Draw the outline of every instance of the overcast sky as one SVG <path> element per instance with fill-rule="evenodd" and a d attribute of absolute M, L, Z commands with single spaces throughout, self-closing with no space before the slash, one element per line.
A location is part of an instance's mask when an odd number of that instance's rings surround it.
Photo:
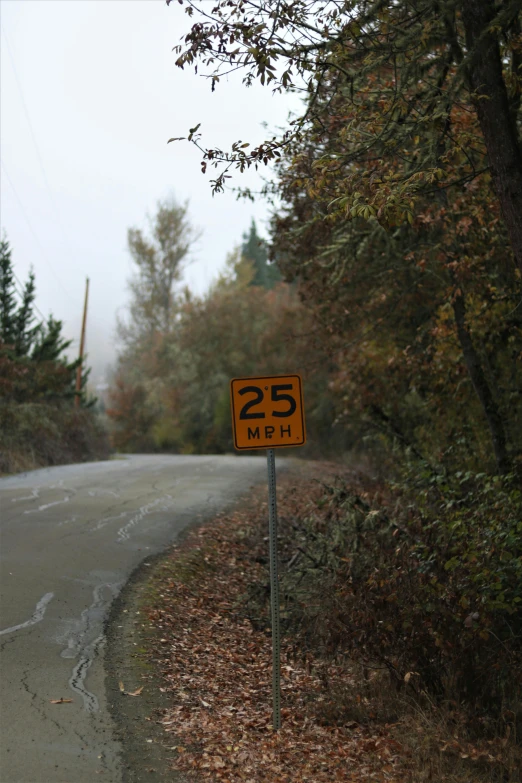
<path fill-rule="evenodd" d="M 78 341 L 86 275 L 91 279 L 87 347 L 96 382 L 114 356 L 116 312 L 125 306 L 131 263 L 126 248 L 126 230 L 131 226 L 146 227 L 145 214 L 154 212 L 156 202 L 172 195 L 179 201 L 189 200 L 191 220 L 203 232 L 185 279 L 193 290 L 201 294 L 223 266 L 227 254 L 239 241 L 254 217 L 262 234 L 268 212 L 266 204 L 237 202 L 233 193 L 212 197 L 208 177 L 200 173 L 198 150 L 183 142 L 166 144 L 169 137 L 183 135 L 199 121 L 208 146 L 228 146 L 238 139 L 260 142 L 267 135 L 261 124 L 267 122 L 270 130 L 284 124 L 295 98 L 275 95 L 259 86 L 245 89 L 237 76 L 221 83 L 213 94 L 207 81 L 190 70 L 176 69 L 173 48 L 190 23 L 178 2 L 167 7 L 164 0 L 0 0 L 1 52 L 1 227 L 11 244 L 16 275 L 24 283 L 32 265 L 36 273 L 37 305 L 44 317 L 51 313 L 64 322 L 66 335 Z M 256 185 L 256 175 L 241 176 L 241 183 Z"/>

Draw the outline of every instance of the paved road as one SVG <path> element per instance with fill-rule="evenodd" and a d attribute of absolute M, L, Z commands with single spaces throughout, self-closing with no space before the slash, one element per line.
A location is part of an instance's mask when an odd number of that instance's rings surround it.
<path fill-rule="evenodd" d="M 0 480 L 1 557 L 0 562 L 0 662 L 2 674 L 0 687 L 1 733 L 0 783 L 119 783 L 121 779 L 119 752 L 104 694 L 104 623 L 110 604 L 136 566 L 148 556 L 165 549 L 188 523 L 215 512 L 265 476 L 266 462 L 262 457 L 133 456 L 123 459 L 40 470 Z M 52 705 L 50 699 L 72 698 L 74 702 Z"/>

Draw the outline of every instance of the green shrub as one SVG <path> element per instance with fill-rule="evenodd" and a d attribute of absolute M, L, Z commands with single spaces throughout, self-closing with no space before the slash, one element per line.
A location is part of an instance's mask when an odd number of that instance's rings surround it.
<path fill-rule="evenodd" d="M 313 515 L 294 526 L 293 549 L 302 554 L 283 575 L 282 586 L 288 602 L 287 626 L 300 632 L 303 640 L 333 655 L 348 654 L 366 664 L 377 662 L 388 669 L 396 686 L 426 690 L 438 698 L 455 700 L 477 715 L 522 717 L 522 494 L 515 478 L 458 473 L 454 480 L 428 474 L 414 485 L 410 482 L 391 488 L 385 512 L 372 510 L 368 503 L 341 483 L 327 488 Z"/>
<path fill-rule="evenodd" d="M 16 404 L 3 402 L 0 406 L 0 473 L 11 473 L 45 466 L 109 458 L 110 448 L 107 433 L 99 418 L 92 409 L 76 408 L 64 403 L 62 406 L 39 403 Z"/>

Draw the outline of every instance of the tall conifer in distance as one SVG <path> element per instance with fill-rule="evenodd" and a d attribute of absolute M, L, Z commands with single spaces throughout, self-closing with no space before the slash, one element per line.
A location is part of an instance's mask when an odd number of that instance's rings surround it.
<path fill-rule="evenodd" d="M 16 315 L 17 305 L 15 295 L 14 277 L 11 260 L 11 252 L 8 241 L 5 239 L 0 240 L 0 342 L 6 345 L 12 345 L 15 343 L 16 329 Z"/>
<path fill-rule="evenodd" d="M 16 357 L 22 357 L 28 355 L 41 328 L 40 324 L 35 322 L 35 318 L 33 310 L 33 304 L 35 297 L 35 280 L 34 273 L 31 271 L 27 282 L 22 293 L 22 301 L 16 312 L 15 321 L 15 340 L 14 349 Z"/>
<path fill-rule="evenodd" d="M 249 231 L 243 235 L 243 243 L 241 249 L 241 253 L 243 257 L 252 262 L 254 270 L 254 276 L 250 285 L 259 286 L 268 289 L 273 288 L 275 284 L 281 280 L 281 276 L 279 270 L 275 264 L 269 264 L 268 259 L 268 251 L 266 242 L 258 235 L 256 225 L 253 219 Z"/>

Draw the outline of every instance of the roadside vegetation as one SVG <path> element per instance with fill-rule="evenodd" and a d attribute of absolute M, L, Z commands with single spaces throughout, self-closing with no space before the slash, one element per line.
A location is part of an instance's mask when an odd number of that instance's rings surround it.
<path fill-rule="evenodd" d="M 63 354 L 71 343 L 62 336 L 62 323 L 52 316 L 45 322 L 38 320 L 34 312 L 35 280 L 32 273 L 24 286 L 17 287 L 8 241 L 4 239 L 0 244 L 0 473 L 13 473 L 45 466 L 107 458 L 110 452 L 108 437 L 93 408 L 94 401 L 87 398 L 86 387 L 88 372 L 83 372 L 80 405 L 75 408 L 74 401 L 78 360 L 70 362 Z"/>
<path fill-rule="evenodd" d="M 285 533 L 289 566 L 281 579 L 287 595 L 287 628 L 299 649 L 312 650 L 326 665 L 359 666 L 358 692 L 343 694 L 343 676 L 330 719 L 367 721 L 375 685 L 418 711 L 417 736 L 438 722 L 446 727 L 445 753 L 453 753 L 458 765 L 437 766 L 428 747 L 425 776 L 411 780 L 520 780 L 520 768 L 503 753 L 520 746 L 522 705 L 522 43 L 520 3 L 488 0 L 404 3 L 281 3 L 217 0 L 211 14 L 197 0 L 185 4 L 195 26 L 177 49 L 179 67 L 205 64 L 214 90 L 227 68 L 243 69 L 246 81 L 302 91 L 303 111 L 286 130 L 254 148 L 239 140 L 229 151 L 205 147 L 197 124 L 186 137 L 202 152 L 202 172 L 216 171 L 210 186 L 219 194 L 233 171 L 274 163 L 276 175 L 263 191 L 274 203 L 269 239 L 260 239 L 254 226 L 231 257 L 226 271 L 205 297 L 194 298 L 178 289 L 180 255 L 165 277 L 170 257 L 160 239 L 167 207 L 161 205 L 150 240 L 133 231 L 128 238 L 136 269 L 134 296 L 147 328 L 127 334 L 113 391 L 114 438 L 119 448 L 209 452 L 231 451 L 228 381 L 235 376 L 302 372 L 304 379 L 309 445 L 302 455 L 327 457 L 363 468 L 374 484 L 360 488 L 343 480 L 325 482 L 322 498 L 311 493 L 307 509 L 298 503 Z M 181 247 L 187 230 L 179 221 L 175 242 Z M 262 613 L 266 594 L 261 582 L 257 605 Z M 171 204 L 171 220 L 187 212 Z"/>
<path fill-rule="evenodd" d="M 170 705 L 153 716 L 165 730 L 165 753 L 173 768 L 187 773 L 188 779 L 256 783 L 387 782 L 392 783 L 518 783 L 521 779 L 520 719 L 508 669 L 515 665 L 516 643 L 499 655 L 493 634 L 483 635 L 475 661 L 473 640 L 484 627 L 507 636 L 492 607 L 471 624 L 452 592 L 456 576 L 443 574 L 444 590 L 434 590 L 421 608 L 415 600 L 406 600 L 398 582 L 407 582 L 412 595 L 422 595 L 431 581 L 407 561 L 408 541 L 392 535 L 391 539 L 402 552 L 391 557 L 407 563 L 407 572 L 392 585 L 376 532 L 376 522 L 398 504 L 381 482 L 335 464 L 308 462 L 280 474 L 278 485 L 282 640 L 282 729 L 275 734 L 272 729 L 271 650 L 266 488 L 260 487 L 241 506 L 198 529 L 156 566 L 140 605 L 139 665 L 145 690 L 155 687 L 148 671 L 151 663 L 159 676 L 161 692 L 170 696 Z M 490 652 L 496 658 L 489 671 L 477 671 Z M 483 698 L 488 688 L 500 695 L 496 705 Z M 468 699 L 462 698 L 462 678 L 468 681 Z M 453 612 L 456 616 L 449 625 L 444 618 Z M 371 566 L 376 552 L 378 568 Z"/>

